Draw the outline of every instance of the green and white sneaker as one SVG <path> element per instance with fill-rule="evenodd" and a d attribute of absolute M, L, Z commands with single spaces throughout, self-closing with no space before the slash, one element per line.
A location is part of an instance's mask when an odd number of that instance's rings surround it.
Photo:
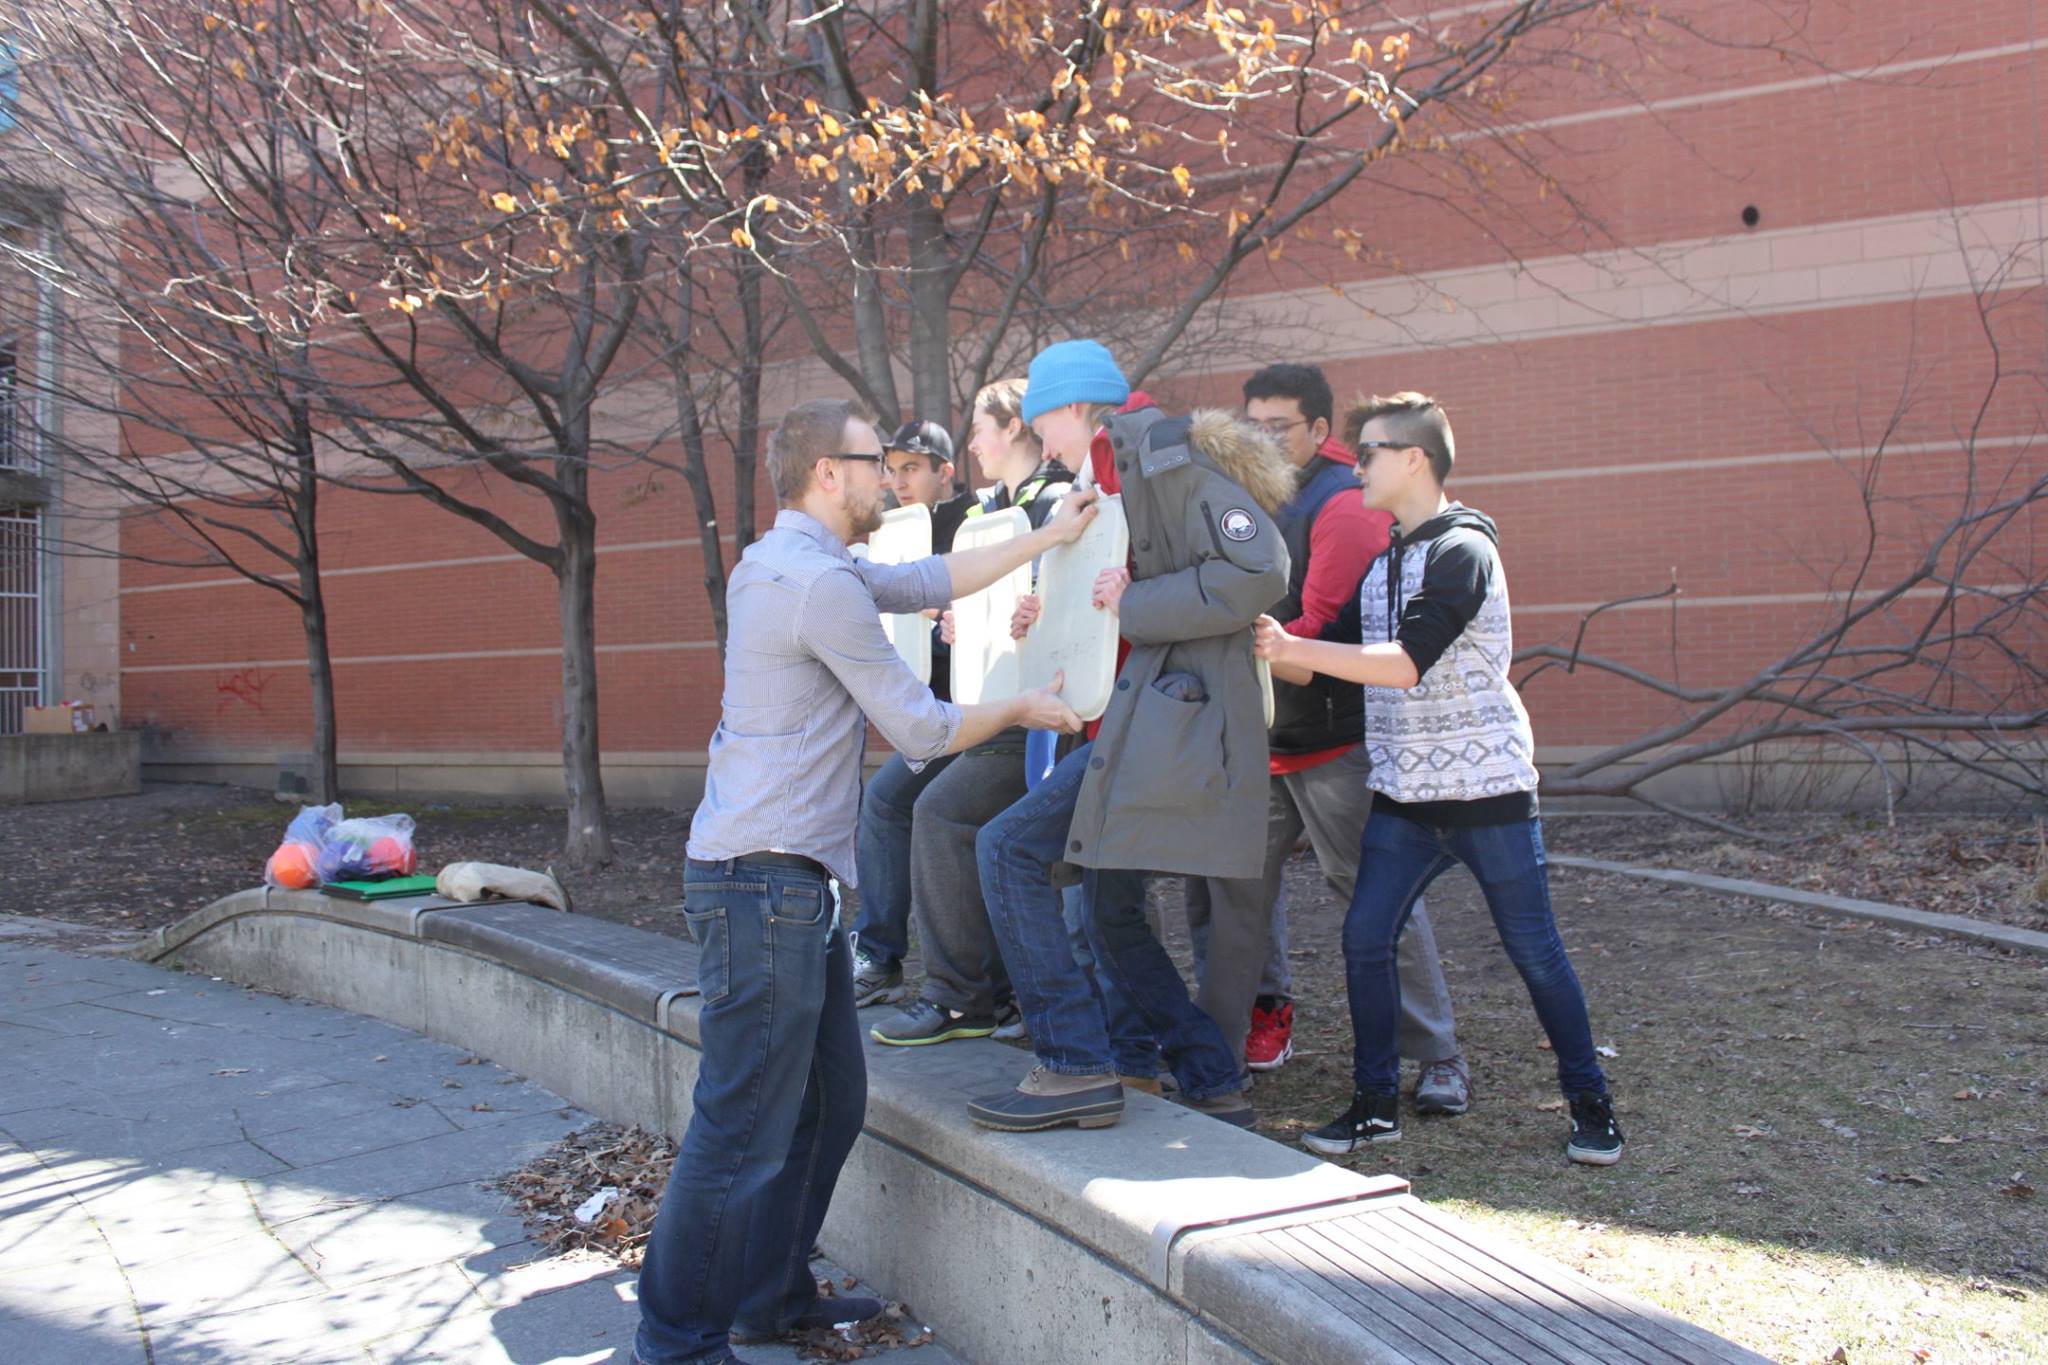
<path fill-rule="evenodd" d="M 970 1016 L 922 999 L 915 1002 L 892 1018 L 870 1029 L 871 1037 L 884 1045 L 910 1047 L 930 1045 L 954 1040 L 987 1037 L 996 1031 L 996 1021 L 991 1016 Z"/>

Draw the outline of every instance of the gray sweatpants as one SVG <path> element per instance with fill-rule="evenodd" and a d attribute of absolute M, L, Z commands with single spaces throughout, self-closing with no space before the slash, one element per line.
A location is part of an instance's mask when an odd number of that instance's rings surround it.
<path fill-rule="evenodd" d="M 1297 840 L 1306 831 L 1328 884 L 1348 907 L 1357 877 L 1362 836 L 1373 798 L 1365 782 L 1370 763 L 1362 744 L 1335 761 L 1272 779 L 1265 869 L 1263 879 L 1186 879 L 1186 912 L 1194 950 L 1200 1003 L 1242 1058 L 1251 1009 L 1258 995 L 1287 995 L 1291 988 L 1284 869 Z M 1398 950 L 1402 1011 L 1399 1046 L 1402 1056 L 1427 1063 L 1459 1056 L 1452 1005 L 1425 904 L 1418 900 Z"/>
<path fill-rule="evenodd" d="M 976 837 L 983 826 L 1026 794 L 1026 763 L 1021 747 L 1013 751 L 971 751 L 960 756 L 920 794 L 913 809 L 911 848 L 911 907 L 927 975 L 921 996 L 945 1007 L 969 1014 L 990 1014 L 996 994 L 1006 993 L 1007 982 L 984 902 L 976 856 Z"/>

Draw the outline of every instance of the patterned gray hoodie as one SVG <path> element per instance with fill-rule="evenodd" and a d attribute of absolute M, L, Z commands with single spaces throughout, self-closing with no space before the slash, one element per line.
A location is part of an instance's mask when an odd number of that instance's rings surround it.
<path fill-rule="evenodd" d="M 1421 680 L 1413 689 L 1365 687 L 1365 742 L 1372 763 L 1368 786 L 1389 802 L 1429 808 L 1411 812 L 1441 823 L 1488 823 L 1534 816 L 1537 781 L 1530 719 L 1508 675 L 1513 651 L 1508 589 L 1492 520 L 1455 502 L 1423 525 L 1398 537 L 1370 567 L 1361 586 L 1358 634 L 1360 643 L 1399 642 L 1414 662 Z M 1348 622 L 1339 621 L 1325 637 L 1349 635 Z"/>

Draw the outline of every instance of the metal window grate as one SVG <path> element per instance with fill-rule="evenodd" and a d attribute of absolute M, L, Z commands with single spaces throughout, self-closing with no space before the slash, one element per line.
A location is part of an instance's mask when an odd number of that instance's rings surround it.
<path fill-rule="evenodd" d="M 27 468 L 27 452 L 20 440 L 17 416 L 18 393 L 16 357 L 10 350 L 0 349 L 0 468 Z"/>
<path fill-rule="evenodd" d="M 42 529 L 40 512 L 32 509 L 0 509 L 0 734 L 18 734 L 23 728 L 25 707 L 41 702 L 44 651 L 43 624 Z"/>

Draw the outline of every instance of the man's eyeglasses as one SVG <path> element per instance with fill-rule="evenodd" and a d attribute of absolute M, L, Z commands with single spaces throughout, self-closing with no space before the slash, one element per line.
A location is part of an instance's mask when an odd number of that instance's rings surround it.
<path fill-rule="evenodd" d="M 867 453 L 837 452 L 821 458 L 870 462 L 880 465 L 886 464 L 886 455 L 879 453 Z"/>
<path fill-rule="evenodd" d="M 1298 418 L 1290 420 L 1274 419 L 1253 420 L 1251 424 L 1274 436 L 1283 436 L 1295 427 L 1307 425 L 1307 418 Z"/>

